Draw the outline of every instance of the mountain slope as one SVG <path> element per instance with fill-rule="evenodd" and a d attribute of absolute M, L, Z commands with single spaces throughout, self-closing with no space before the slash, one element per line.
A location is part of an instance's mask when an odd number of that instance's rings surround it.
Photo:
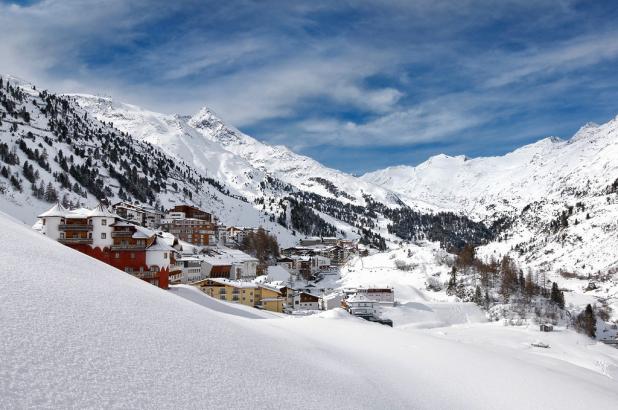
<path fill-rule="evenodd" d="M 328 316 L 299 319 L 252 320 L 214 311 L 154 287 L 44 237 L 0 214 L 0 252 L 5 274 L 0 277 L 0 325 L 3 330 L 3 341 L 0 345 L 0 394 L 3 406 L 10 408 L 38 407 L 203 408 L 262 408 L 307 406 L 337 408 L 561 408 L 610 408 L 618 399 L 616 381 L 557 359 L 538 356 L 536 361 L 506 349 L 487 349 L 472 343 L 458 343 L 419 332 L 403 332 L 331 312 Z"/>
<path fill-rule="evenodd" d="M 71 99 L 36 89 L 31 83 L 9 76 L 0 76 L 0 209 L 8 212 L 27 223 L 33 223 L 37 215 L 49 207 L 51 202 L 61 200 L 67 205 L 85 204 L 93 207 L 102 198 L 112 201 L 129 200 L 165 208 L 179 202 L 191 203 L 213 212 L 224 224 L 237 225 L 264 226 L 278 235 L 283 244 L 292 244 L 294 240 L 291 232 L 275 222 L 271 216 L 255 207 L 216 176 L 206 175 L 146 141 L 137 140 L 110 124 L 98 121 Z"/>
<path fill-rule="evenodd" d="M 565 141 L 555 138 L 548 138 L 526 146 L 500 157 L 476 158 L 437 156 L 415 167 L 395 167 L 366 174 L 361 179 L 378 184 L 398 192 L 404 200 L 410 199 L 431 202 L 437 206 L 458 210 L 475 219 L 490 222 L 505 220 L 499 240 L 489 245 L 485 251 L 486 255 L 498 257 L 508 253 L 527 265 L 556 272 L 560 269 L 585 274 L 606 274 L 618 266 L 618 252 L 615 236 L 618 214 L 618 119 L 602 125 L 588 124 L 569 140 Z"/>
<path fill-rule="evenodd" d="M 456 247 L 465 242 L 462 238 L 471 238 L 477 244 L 492 236 L 487 228 L 458 215 L 448 215 L 430 220 L 437 209 L 418 201 L 411 201 L 406 205 L 392 192 L 344 173 L 325 167 L 314 160 L 294 153 L 283 146 L 271 146 L 258 141 L 227 125 L 206 107 L 192 117 L 156 113 L 109 99 L 86 95 L 67 96 L 95 118 L 106 123 L 111 123 L 137 140 L 153 143 L 174 158 L 207 175 L 215 176 L 232 189 L 234 195 L 247 199 L 255 204 L 257 208 L 269 214 L 272 220 L 302 234 L 313 236 L 343 236 L 356 239 L 380 249 L 400 239 L 436 240 L 449 247 Z"/>

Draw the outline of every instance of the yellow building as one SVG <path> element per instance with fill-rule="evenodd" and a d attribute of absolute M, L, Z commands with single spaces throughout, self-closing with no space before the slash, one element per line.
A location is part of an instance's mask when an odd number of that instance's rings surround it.
<path fill-rule="evenodd" d="M 262 284 L 225 279 L 226 278 L 209 278 L 194 284 L 208 295 L 219 300 L 235 303 L 239 303 L 247 306 L 256 307 L 275 312 L 283 312 L 285 301 L 285 288 L 282 289 Z"/>
<path fill-rule="evenodd" d="M 266 310 L 276 312 L 283 313 L 284 305 L 286 300 L 282 290 L 277 288 L 268 286 L 269 285 L 259 284 L 260 293 L 260 297 L 258 306 Z"/>
<path fill-rule="evenodd" d="M 235 303 L 239 303 L 245 305 L 253 307 L 258 303 L 260 290 L 256 284 L 250 282 L 234 281 L 223 278 L 210 278 L 196 284 L 208 295 L 219 300 Z"/>

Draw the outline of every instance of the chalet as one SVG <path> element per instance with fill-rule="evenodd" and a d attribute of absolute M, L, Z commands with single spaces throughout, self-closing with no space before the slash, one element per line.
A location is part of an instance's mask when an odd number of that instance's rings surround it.
<path fill-rule="evenodd" d="M 292 310 L 319 310 L 319 297 L 303 291 L 300 292 L 296 292 L 292 297 Z"/>
<path fill-rule="evenodd" d="M 158 239 L 154 231 L 128 222 L 101 205 L 91 210 L 83 208 L 68 210 L 57 204 L 49 210 L 39 215 L 42 233 L 70 247 L 162 288 L 168 288 L 170 272 L 176 276 L 175 261 L 175 250 L 162 240 Z"/>

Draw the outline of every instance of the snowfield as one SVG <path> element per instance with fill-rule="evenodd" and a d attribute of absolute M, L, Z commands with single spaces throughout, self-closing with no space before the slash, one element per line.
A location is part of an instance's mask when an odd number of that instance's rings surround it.
<path fill-rule="evenodd" d="M 399 330 L 355 319 L 338 309 L 308 318 L 279 318 L 255 320 L 240 314 L 218 311 L 194 294 L 187 299 L 178 296 L 184 289 L 161 290 L 46 238 L 0 214 L 0 253 L 3 263 L 0 285 L 0 408 L 297 408 L 301 407 L 356 408 L 613 408 L 618 400 L 618 382 L 614 380 L 618 351 L 596 344 L 580 354 L 602 357 L 606 372 L 576 364 L 555 355 L 522 356 L 522 351 L 505 346 L 488 346 L 487 340 L 460 336 L 463 343 L 441 334 L 407 328 Z M 496 340 L 484 325 L 473 325 L 478 335 Z"/>

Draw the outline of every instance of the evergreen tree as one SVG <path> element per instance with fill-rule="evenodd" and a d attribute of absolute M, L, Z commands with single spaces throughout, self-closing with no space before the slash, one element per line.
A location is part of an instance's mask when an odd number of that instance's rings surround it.
<path fill-rule="evenodd" d="M 564 308 L 565 303 L 564 299 L 564 295 L 562 291 L 560 291 L 556 282 L 553 282 L 552 285 L 550 293 L 550 300 L 563 310 Z"/>
<path fill-rule="evenodd" d="M 457 286 L 457 270 L 455 266 L 453 266 L 451 270 L 451 274 L 447 287 L 447 293 L 450 294 L 454 294 Z"/>
<path fill-rule="evenodd" d="M 575 327 L 577 331 L 582 332 L 592 338 L 596 337 L 596 317 L 591 305 L 589 303 L 583 312 L 578 315 L 575 321 Z"/>
<path fill-rule="evenodd" d="M 52 202 L 56 202 L 58 199 L 58 195 L 56 190 L 53 186 L 51 182 L 49 182 L 46 188 L 44 198 L 46 201 L 52 203 Z"/>

